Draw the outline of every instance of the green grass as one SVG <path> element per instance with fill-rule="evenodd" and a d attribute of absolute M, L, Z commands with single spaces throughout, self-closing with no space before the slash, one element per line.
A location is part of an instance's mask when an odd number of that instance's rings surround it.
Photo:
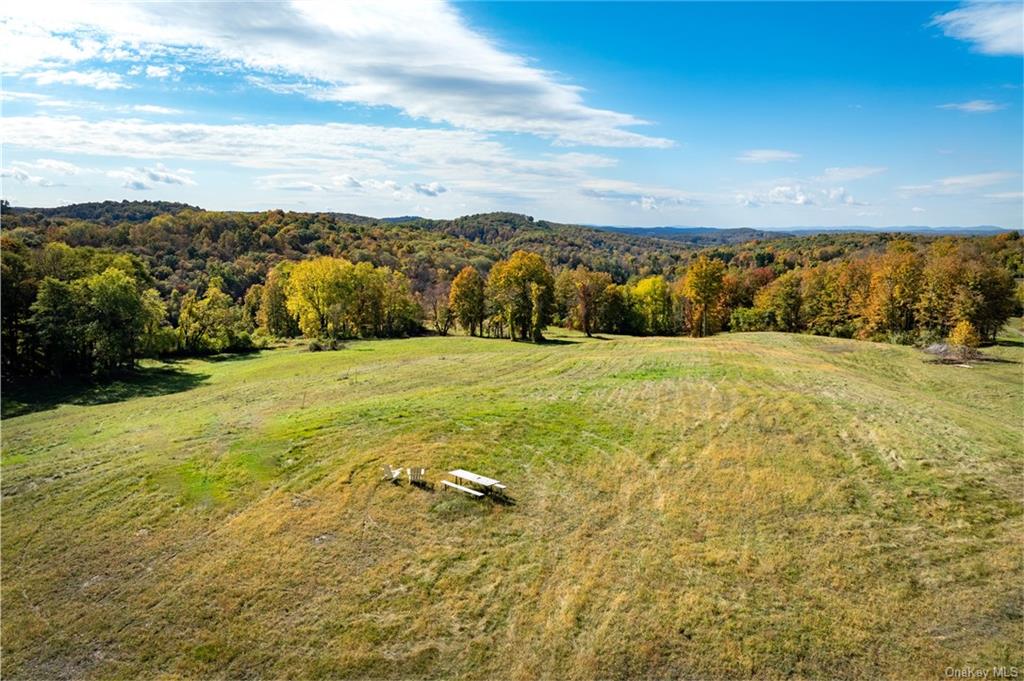
<path fill-rule="evenodd" d="M 540 346 L 462 337 L 356 342 L 337 352 L 309 353 L 296 346 L 225 361 L 190 361 L 149 367 L 142 376 L 106 387 L 42 390 L 8 399 L 2 433 L 3 671 L 6 678 L 109 677 L 637 678 L 832 677 L 941 678 L 947 667 L 1023 666 L 1022 346 L 1004 342 L 968 368 L 937 364 L 911 348 L 783 334 L 735 334 L 706 339 L 613 337 L 601 340 L 555 331 L 556 343 Z M 434 481 L 447 469 L 463 467 L 507 481 L 514 506 L 379 482 L 382 464 L 427 466 Z"/>

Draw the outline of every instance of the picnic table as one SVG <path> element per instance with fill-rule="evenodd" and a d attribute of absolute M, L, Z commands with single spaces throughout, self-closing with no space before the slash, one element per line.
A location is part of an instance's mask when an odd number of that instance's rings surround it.
<path fill-rule="evenodd" d="M 502 494 L 506 488 L 501 482 L 495 479 L 480 475 L 461 469 L 456 469 L 448 472 L 458 481 L 467 481 L 476 484 L 489 490 L 495 491 Z"/>

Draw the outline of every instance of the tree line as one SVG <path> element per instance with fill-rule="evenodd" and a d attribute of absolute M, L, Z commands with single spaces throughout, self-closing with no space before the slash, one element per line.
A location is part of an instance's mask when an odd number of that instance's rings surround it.
<path fill-rule="evenodd" d="M 365 263 L 355 265 L 343 259 L 324 257 L 283 264 L 271 272 L 265 283 L 252 285 L 240 300 L 228 294 L 220 277 L 212 276 L 202 291 L 194 289 L 165 301 L 156 289 L 147 266 L 138 256 L 113 253 L 87 247 L 74 248 L 57 241 L 35 251 L 4 237 L 2 245 L 2 299 L 0 305 L 4 380 L 9 382 L 40 376 L 105 375 L 134 367 L 140 358 L 173 355 L 195 355 L 250 351 L 265 344 L 270 337 L 306 336 L 312 338 L 392 337 L 417 333 L 421 327 L 422 310 L 403 273 Z"/>
<path fill-rule="evenodd" d="M 584 227 L 567 232 L 512 214 L 492 214 L 477 227 L 469 217 L 453 221 L 439 234 L 408 225 L 342 224 L 339 218 L 314 214 L 209 214 L 185 208 L 141 222 L 101 225 L 47 218 L 8 222 L 1 241 L 3 370 L 5 380 L 47 374 L 106 373 L 133 366 L 140 357 L 173 354 L 200 354 L 253 349 L 274 338 L 338 339 L 405 336 L 428 330 L 444 335 L 458 328 L 470 334 L 539 342 L 552 322 L 591 333 L 706 336 L 722 331 L 774 330 L 920 344 L 946 338 L 956 326 L 990 342 L 1008 317 L 1020 312 L 1021 288 L 1014 279 L 1024 275 L 1024 248 L 1016 231 L 985 238 L 944 238 L 866 234 L 822 235 L 663 252 L 643 238 L 607 242 L 602 234 L 583 258 L 559 250 L 569 237 L 583 239 Z M 193 229 L 198 224 L 215 243 L 231 245 L 245 233 L 249 251 L 270 245 L 248 275 L 232 278 L 224 266 L 211 267 Z M 333 244 L 280 254 L 273 245 L 295 225 L 288 220 L 323 220 L 336 229 L 318 232 Z M 543 250 L 519 249 L 502 258 L 493 245 L 516 243 L 541 239 Z M 391 259 L 386 249 L 369 254 L 357 246 L 367 235 L 403 256 Z M 232 224 L 270 230 L 262 235 L 224 228 Z M 83 234 L 92 234 L 101 245 L 77 245 Z M 642 243 L 641 258 L 629 253 L 633 243 Z M 247 255 L 236 258 L 235 266 L 256 262 Z M 136 246 L 104 245 L 125 238 Z M 614 258 L 600 256 L 610 242 Z M 179 278 L 170 266 L 190 272 Z"/>

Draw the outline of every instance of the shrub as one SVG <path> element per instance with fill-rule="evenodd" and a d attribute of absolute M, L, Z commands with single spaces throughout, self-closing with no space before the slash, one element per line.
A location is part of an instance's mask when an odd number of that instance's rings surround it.
<path fill-rule="evenodd" d="M 732 311 L 730 319 L 730 329 L 733 331 L 765 331 L 770 329 L 772 325 L 772 315 L 770 311 L 754 308 L 738 308 Z"/>
<path fill-rule="evenodd" d="M 980 344 L 980 336 L 976 328 L 969 321 L 963 320 L 955 325 L 948 338 L 949 343 L 961 359 L 968 359 L 977 355 L 977 349 Z"/>
<path fill-rule="evenodd" d="M 312 352 L 341 350 L 344 346 L 343 341 L 333 338 L 328 338 L 326 339 L 315 339 L 309 342 L 308 350 Z"/>

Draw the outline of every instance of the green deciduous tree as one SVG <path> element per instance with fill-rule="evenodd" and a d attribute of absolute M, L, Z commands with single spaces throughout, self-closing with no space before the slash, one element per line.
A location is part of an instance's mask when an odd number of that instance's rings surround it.
<path fill-rule="evenodd" d="M 538 254 L 517 250 L 508 260 L 499 261 L 492 269 L 487 284 L 487 289 L 496 308 L 504 318 L 511 338 L 538 341 L 543 340 L 542 331 L 551 321 L 554 308 L 554 279 L 542 258 Z"/>
<path fill-rule="evenodd" d="M 483 332 L 483 325 L 486 314 L 485 283 L 476 268 L 471 266 L 465 266 L 456 276 L 452 282 L 449 297 L 449 305 L 460 326 L 472 335 Z"/>
<path fill-rule="evenodd" d="M 785 273 L 774 280 L 755 295 L 755 309 L 768 315 L 772 328 L 782 331 L 794 332 L 801 329 L 801 271 L 794 270 Z"/>
<path fill-rule="evenodd" d="M 297 318 L 288 308 L 286 291 L 288 275 L 292 267 L 288 262 L 271 270 L 268 274 L 261 293 L 262 297 L 257 315 L 257 322 L 260 328 L 268 335 L 281 338 L 294 337 L 300 333 Z"/>
<path fill-rule="evenodd" d="M 180 346 L 186 353 L 194 354 L 215 353 L 233 349 L 246 349 L 250 344 L 241 327 L 241 312 L 233 303 L 232 299 L 223 289 L 223 282 L 217 277 L 212 277 L 209 283 L 205 294 L 200 298 L 195 291 L 189 291 L 183 299 L 179 314 L 178 331 Z"/>

